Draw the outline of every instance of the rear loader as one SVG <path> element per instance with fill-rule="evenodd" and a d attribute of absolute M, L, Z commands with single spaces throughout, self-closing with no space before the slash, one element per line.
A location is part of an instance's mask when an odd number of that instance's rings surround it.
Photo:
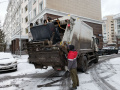
<path fill-rule="evenodd" d="M 80 18 L 72 16 L 66 16 L 52 21 L 44 25 L 40 25 L 32 27 L 30 30 L 33 37 L 33 40 L 28 42 L 27 47 L 28 52 L 29 56 L 29 62 L 34 64 L 36 69 L 37 68 L 45 69 L 49 66 L 53 67 L 53 69 L 58 70 L 64 70 L 66 65 L 67 65 L 67 54 L 69 50 L 69 45 L 74 45 L 76 50 L 78 51 L 78 56 L 77 58 L 78 66 L 77 68 L 84 72 L 87 70 L 88 66 L 92 63 L 97 63 L 98 61 L 98 53 L 97 55 L 98 49 L 97 44 L 99 44 L 99 40 L 93 35 L 93 29 L 88 25 L 83 22 Z"/>

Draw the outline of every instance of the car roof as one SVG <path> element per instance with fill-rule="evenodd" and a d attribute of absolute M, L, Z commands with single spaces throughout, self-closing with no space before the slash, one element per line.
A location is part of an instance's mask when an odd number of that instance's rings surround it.
<path fill-rule="evenodd" d="M 13 58 L 12 54 L 10 53 L 8 53 L 0 52 L 0 59 L 5 58 Z"/>

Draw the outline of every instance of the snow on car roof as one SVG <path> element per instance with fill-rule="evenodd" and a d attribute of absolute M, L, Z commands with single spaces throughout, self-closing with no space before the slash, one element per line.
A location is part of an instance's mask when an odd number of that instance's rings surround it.
<path fill-rule="evenodd" d="M 0 59 L 7 58 L 13 58 L 12 54 L 10 53 L 8 53 L 0 52 Z"/>
<path fill-rule="evenodd" d="M 106 47 L 101 48 L 103 49 L 115 49 L 115 47 L 113 46 L 110 46 Z"/>

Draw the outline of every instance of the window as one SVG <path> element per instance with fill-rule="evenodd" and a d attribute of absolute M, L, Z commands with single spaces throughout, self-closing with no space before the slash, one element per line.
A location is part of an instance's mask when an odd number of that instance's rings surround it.
<path fill-rule="evenodd" d="M 28 21 L 28 17 L 26 17 L 25 20 L 26 24 Z"/>
<path fill-rule="evenodd" d="M 120 19 L 118 19 L 117 22 L 117 24 L 120 24 Z"/>
<path fill-rule="evenodd" d="M 118 44 L 120 44 L 120 41 L 118 41 Z"/>
<path fill-rule="evenodd" d="M 120 34 L 120 29 L 118 32 L 119 36 Z"/>
<path fill-rule="evenodd" d="M 27 5 L 26 4 L 25 11 L 25 13 L 28 9 Z"/>
<path fill-rule="evenodd" d="M 114 35 L 111 35 L 111 37 L 114 37 Z"/>
<path fill-rule="evenodd" d="M 117 29 L 120 29 L 120 25 L 117 25 Z"/>
<path fill-rule="evenodd" d="M 36 0 L 33 0 L 33 4 L 37 3 L 36 2 Z"/>
<path fill-rule="evenodd" d="M 102 36 L 102 34 L 98 34 L 98 36 Z"/>
<path fill-rule="evenodd" d="M 35 14 L 33 14 L 35 18 L 36 14 L 36 7 L 33 12 Z"/>
<path fill-rule="evenodd" d="M 110 27 L 113 29 L 113 26 Z"/>
<path fill-rule="evenodd" d="M 43 9 L 43 3 L 42 1 L 39 5 L 39 11 L 40 13 Z"/>
<path fill-rule="evenodd" d="M 28 32 L 28 28 L 24 29 L 26 30 L 26 35 Z"/>
<path fill-rule="evenodd" d="M 114 34 L 114 32 L 110 33 L 113 34 Z"/>
<path fill-rule="evenodd" d="M 114 40 L 114 38 L 111 39 Z"/>

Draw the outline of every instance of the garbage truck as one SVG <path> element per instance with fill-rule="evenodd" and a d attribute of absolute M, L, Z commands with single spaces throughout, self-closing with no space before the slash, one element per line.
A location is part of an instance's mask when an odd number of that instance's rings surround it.
<path fill-rule="evenodd" d="M 69 45 L 74 45 L 76 50 L 78 51 L 77 62 L 77 68 L 83 72 L 85 72 L 91 64 L 92 63 L 98 63 L 98 56 L 97 51 L 98 53 L 98 49 L 97 45 L 99 44 L 99 39 L 95 38 L 97 37 L 93 35 L 93 30 L 90 26 L 83 22 L 80 18 L 71 16 L 65 16 L 67 17 L 63 17 L 59 18 L 47 23 L 48 24 L 37 25 L 39 26 L 34 26 L 30 29 L 33 39 L 33 40 L 28 42 L 27 45 L 27 49 L 29 57 L 28 59 L 30 63 L 34 64 L 35 68 L 47 69 L 49 66 L 56 70 L 64 70 L 67 65 L 67 54 L 69 51 Z"/>

